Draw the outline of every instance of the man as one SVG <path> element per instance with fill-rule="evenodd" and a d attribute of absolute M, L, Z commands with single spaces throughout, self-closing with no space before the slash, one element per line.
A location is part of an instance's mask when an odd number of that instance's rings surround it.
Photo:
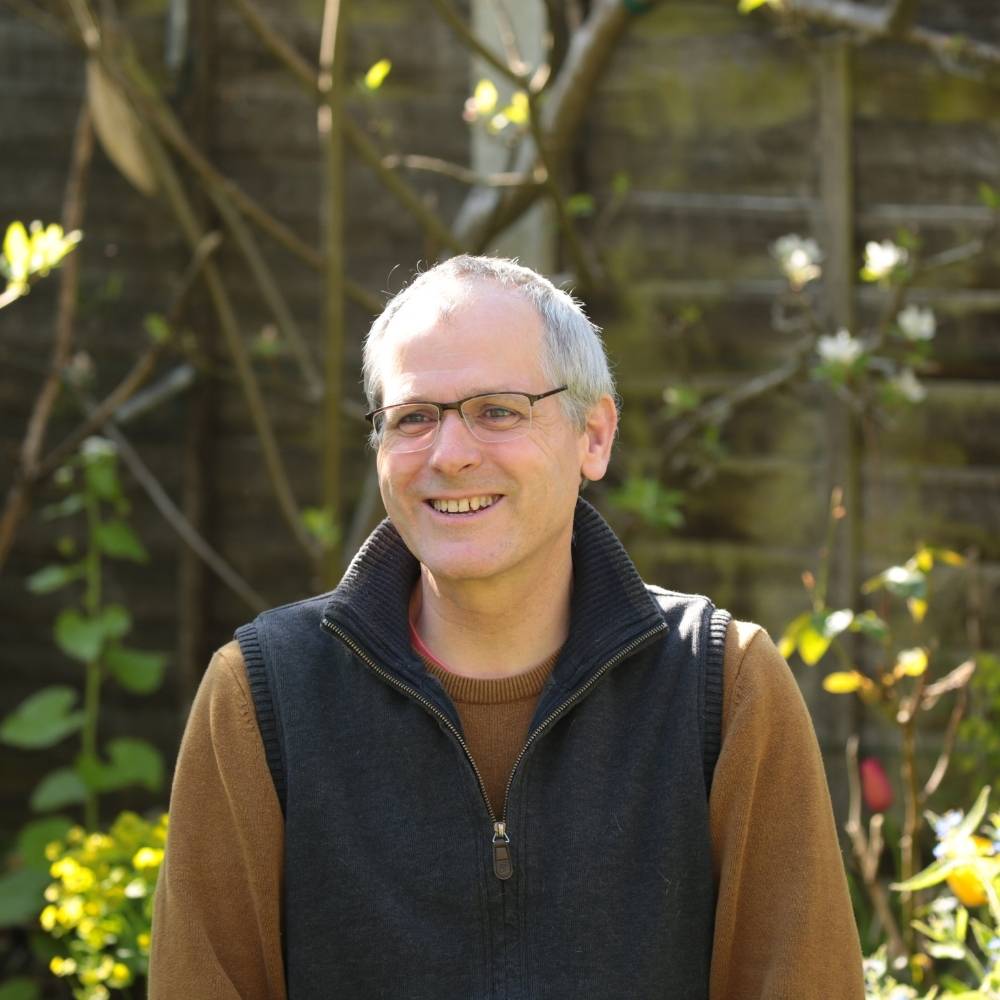
<path fill-rule="evenodd" d="M 332 593 L 264 613 L 214 656 L 194 704 L 176 768 L 167 854 L 155 903 L 151 998 L 400 998 L 404 1000 L 674 998 L 685 1000 L 862 1000 L 861 961 L 820 756 L 806 710 L 788 669 L 762 629 L 730 619 L 704 599 L 645 587 L 608 525 L 577 494 L 606 471 L 617 423 L 614 387 L 598 333 L 572 299 L 535 273 L 509 261 L 459 256 L 421 275 L 389 304 L 366 340 L 364 370 L 382 499 L 388 513 Z"/>

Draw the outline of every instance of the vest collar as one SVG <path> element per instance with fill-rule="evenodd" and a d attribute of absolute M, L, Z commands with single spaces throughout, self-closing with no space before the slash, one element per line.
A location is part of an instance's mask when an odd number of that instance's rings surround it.
<path fill-rule="evenodd" d="M 661 613 L 615 534 L 597 511 L 586 501 L 579 497 L 574 516 L 573 549 L 573 588 L 569 634 L 552 674 L 553 697 L 569 694 L 616 654 L 647 631 L 662 623 Z M 431 695 L 440 684 L 429 675 L 410 645 L 408 607 L 412 589 L 419 577 L 419 565 L 390 521 L 384 519 L 359 550 L 324 608 L 324 618 L 335 624 L 382 667 L 398 674 L 400 679 Z"/>

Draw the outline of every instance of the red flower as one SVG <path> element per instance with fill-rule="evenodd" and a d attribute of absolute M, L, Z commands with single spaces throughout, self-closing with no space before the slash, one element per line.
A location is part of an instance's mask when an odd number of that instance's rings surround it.
<path fill-rule="evenodd" d="M 869 810 L 873 812 L 883 812 L 890 808 L 893 802 L 893 789 L 883 766 L 877 758 L 870 757 L 861 761 L 859 766 L 864 801 Z"/>

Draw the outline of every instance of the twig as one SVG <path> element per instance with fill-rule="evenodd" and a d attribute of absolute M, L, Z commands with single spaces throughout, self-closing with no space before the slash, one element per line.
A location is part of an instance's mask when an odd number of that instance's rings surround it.
<path fill-rule="evenodd" d="M 303 336 L 278 282 L 259 249 L 253 235 L 229 199 L 222 195 L 217 187 L 209 186 L 209 193 L 212 200 L 233 237 L 258 285 L 261 294 L 271 311 L 279 330 L 288 344 L 297 362 L 310 399 L 316 401 L 322 398 L 324 390 L 322 378 L 310 349 Z"/>
<path fill-rule="evenodd" d="M 943 745 L 931 774 L 924 785 L 919 804 L 922 809 L 928 799 L 936 792 L 948 769 L 957 738 L 958 729 L 966 708 L 968 700 L 968 686 L 962 686 L 959 690 L 947 725 L 943 741 Z"/>
<path fill-rule="evenodd" d="M 7 495 L 0 523 L 0 570 L 4 564 L 13 542 L 18 524 L 27 512 L 34 470 L 44 442 L 45 431 L 61 386 L 60 373 L 69 360 L 78 298 L 79 254 L 79 249 L 68 256 L 60 270 L 55 340 L 50 367 L 34 405 L 20 451 L 19 467 Z M 65 232 L 81 228 L 86 206 L 86 180 L 93 152 L 94 138 L 88 102 L 85 95 L 78 114 L 61 217 Z"/>
<path fill-rule="evenodd" d="M 906 6 L 906 0 L 887 9 L 867 6 L 850 0 L 788 0 L 786 7 L 788 14 L 818 24 L 853 31 L 866 38 L 875 39 L 890 36 L 893 22 L 893 14 L 899 6 Z M 908 26 L 894 36 L 899 40 L 928 50 L 945 60 L 960 58 L 982 64 L 992 70 L 1000 65 L 1000 46 L 962 36 L 952 35 L 915 26 Z"/>
<path fill-rule="evenodd" d="M 350 116 L 342 115 L 341 125 L 348 142 L 376 174 L 383 184 L 414 217 L 430 236 L 440 244 L 460 253 L 463 247 L 436 215 L 428 209 L 418 193 L 382 164 L 382 155 L 371 140 Z M 247 24 L 265 47 L 288 69 L 299 84 L 314 99 L 322 102 L 326 99 L 319 87 L 316 75 L 304 58 L 289 45 L 281 35 L 271 28 L 253 0 L 230 0 L 245 18 Z M 322 269 L 321 258 L 317 255 L 316 268 Z"/>
<path fill-rule="evenodd" d="M 346 23 L 342 6 L 347 0 L 325 0 L 319 52 L 318 89 L 321 99 L 317 114 L 317 127 L 322 159 L 321 180 L 320 226 L 324 259 L 322 316 L 324 346 L 326 393 L 322 442 L 322 503 L 339 532 L 341 519 L 342 489 L 341 478 L 343 429 L 338 406 L 344 363 L 344 314 L 343 291 L 344 261 L 344 180 L 343 125 L 344 120 L 343 93 Z M 340 573 L 340 536 L 322 549 L 320 569 L 324 583 L 333 586 Z"/>
<path fill-rule="evenodd" d="M 575 31 L 560 69 L 547 86 L 539 118 L 548 153 L 556 167 L 563 161 L 570 142 L 587 110 L 595 87 L 614 48 L 629 22 L 629 14 L 625 4 L 617 0 L 595 0 L 586 21 Z M 541 188 L 498 189 L 477 187 L 468 193 L 453 228 L 459 243 L 482 252 L 496 233 L 525 212 L 541 194 Z M 519 173 L 531 172 L 537 166 L 538 154 L 533 142 L 525 141 L 521 145 L 512 171 Z"/>
<path fill-rule="evenodd" d="M 496 21 L 498 33 L 506 55 L 508 64 L 517 72 L 525 75 L 528 70 L 528 65 L 521 53 L 513 20 L 503 0 L 490 0 L 490 6 Z"/>
<path fill-rule="evenodd" d="M 143 461 L 114 421 L 109 419 L 103 426 L 104 433 L 115 443 L 118 452 L 136 480 L 142 487 L 161 515 L 193 552 L 238 596 L 256 613 L 274 603 L 262 596 L 232 568 L 195 528 L 170 497 L 154 474 Z M 86 413 L 91 414 L 96 409 L 95 404 L 79 395 L 78 400 Z"/>
<path fill-rule="evenodd" d="M 156 363 L 166 344 L 157 342 L 147 349 L 120 383 L 98 404 L 94 405 L 87 419 L 40 462 L 32 477 L 35 482 L 41 481 L 57 469 L 76 449 L 83 440 L 102 426 L 118 412 L 127 400 L 131 399 L 153 371 Z M 191 291 L 209 256 L 217 249 L 221 242 L 217 233 L 209 233 L 203 238 L 196 251 L 166 316 L 167 327 L 173 329 L 178 323 Z"/>
<path fill-rule="evenodd" d="M 512 187 L 537 186 L 544 183 L 545 175 L 544 168 L 538 167 L 529 173 L 501 172 L 485 174 L 465 166 L 435 157 L 413 154 L 388 154 L 382 158 L 382 165 L 390 170 L 402 167 L 411 170 L 433 172 L 449 177 L 466 184 L 490 187 Z"/>
<path fill-rule="evenodd" d="M 568 209 L 566 201 L 555 174 L 555 168 L 546 146 L 546 138 L 542 131 L 539 119 L 540 107 L 537 95 L 530 92 L 528 96 L 529 110 L 529 125 L 539 159 L 545 171 L 545 186 L 549 193 L 558 217 L 559 224 L 575 267 L 579 281 L 585 289 L 594 289 L 596 280 L 594 269 Z"/>
<path fill-rule="evenodd" d="M 794 356 L 784 363 L 769 371 L 740 383 L 730 391 L 708 401 L 678 423 L 667 438 L 662 449 L 665 454 L 673 454 L 681 444 L 701 427 L 707 424 L 718 424 L 727 419 L 733 410 L 767 394 L 786 384 L 803 372 L 813 347 L 814 339 L 810 337 L 804 339 L 796 349 Z"/>
<path fill-rule="evenodd" d="M 887 21 L 886 30 L 889 35 L 898 37 L 904 35 L 911 26 L 917 11 L 918 0 L 893 0 Z"/>
<path fill-rule="evenodd" d="M 885 888 L 877 877 L 878 862 L 882 848 L 881 825 L 872 824 L 872 838 L 868 838 L 861 823 L 861 787 L 858 760 L 858 735 L 852 735 L 845 744 L 849 797 L 848 821 L 845 826 L 866 889 L 887 936 L 889 957 L 894 966 L 908 955 Z"/>
<path fill-rule="evenodd" d="M 493 67 L 516 86 L 527 91 L 530 82 L 526 75 L 520 72 L 507 61 L 495 54 L 470 28 L 463 17 L 459 14 L 448 0 L 430 0 L 441 17 L 452 29 L 467 48 Z"/>

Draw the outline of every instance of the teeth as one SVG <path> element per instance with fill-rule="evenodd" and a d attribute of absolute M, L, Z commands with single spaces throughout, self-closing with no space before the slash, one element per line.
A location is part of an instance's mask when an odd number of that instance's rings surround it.
<path fill-rule="evenodd" d="M 494 494 L 456 499 L 437 499 L 431 500 L 431 504 L 436 511 L 449 513 L 459 513 L 479 510 L 493 504 L 497 498 Z"/>

